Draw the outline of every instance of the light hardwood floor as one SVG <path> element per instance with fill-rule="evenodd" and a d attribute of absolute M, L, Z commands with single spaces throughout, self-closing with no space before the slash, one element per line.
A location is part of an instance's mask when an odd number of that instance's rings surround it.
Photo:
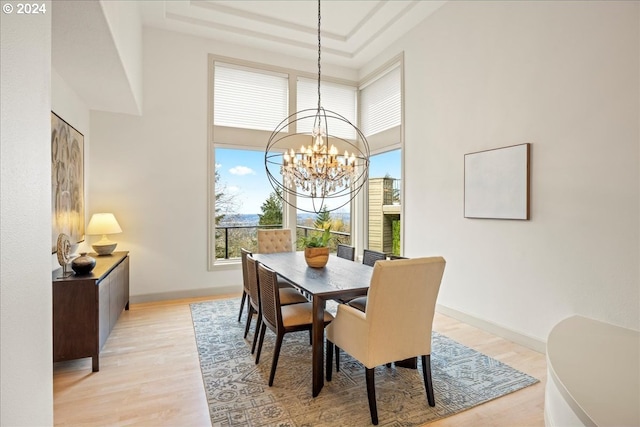
<path fill-rule="evenodd" d="M 91 373 L 91 358 L 54 364 L 54 422 L 56 426 L 98 425 L 175 426 L 211 426 L 202 381 L 190 312 L 189 303 L 213 298 L 195 299 L 132 305 L 130 310 L 123 313 L 100 354 L 100 372 Z M 544 426 L 543 410 L 546 375 L 546 364 L 544 355 L 445 316 L 437 313 L 434 322 L 435 330 L 541 380 L 540 383 L 450 417 L 434 422 L 429 426 Z"/>

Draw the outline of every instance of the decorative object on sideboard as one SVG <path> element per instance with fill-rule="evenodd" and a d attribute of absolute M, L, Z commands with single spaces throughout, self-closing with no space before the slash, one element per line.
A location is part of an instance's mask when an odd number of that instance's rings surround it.
<path fill-rule="evenodd" d="M 71 259 L 71 244 L 69 236 L 63 233 L 59 234 L 57 239 L 56 250 L 57 258 L 58 262 L 62 268 L 62 277 L 66 277 L 72 274 L 68 269 L 69 263 Z"/>
<path fill-rule="evenodd" d="M 51 158 L 52 180 L 52 235 L 51 248 L 53 254 L 57 250 L 56 241 L 60 233 L 68 235 L 72 245 L 84 240 L 85 228 L 84 183 L 84 138 L 82 134 L 62 119 L 52 112 L 51 117 Z"/>
<path fill-rule="evenodd" d="M 268 178 L 277 195 L 286 203 L 305 212 L 318 213 L 324 210 L 334 211 L 350 203 L 362 188 L 368 177 L 370 150 L 364 133 L 346 118 L 338 113 L 323 108 L 321 100 L 321 4 L 318 0 L 318 16 L 317 107 L 304 109 L 294 113 L 280 122 L 269 138 L 265 152 L 265 167 Z M 302 206 L 309 205 L 299 202 L 310 201 L 311 208 Z M 288 195 L 295 196 L 293 205 Z M 298 152 L 291 148 L 301 146 Z M 295 133 L 288 130 L 295 129 Z"/>
<path fill-rule="evenodd" d="M 95 258 L 88 256 L 86 252 L 83 252 L 77 257 L 72 260 L 71 266 L 76 275 L 86 275 L 91 273 L 96 264 Z"/>
<path fill-rule="evenodd" d="M 92 217 L 88 225 L 86 233 L 89 235 L 102 235 L 102 239 L 92 245 L 92 247 L 98 255 L 109 255 L 113 252 L 117 245 L 117 242 L 110 241 L 107 237 L 107 235 L 121 233 L 122 231 L 113 213 L 95 213 Z"/>

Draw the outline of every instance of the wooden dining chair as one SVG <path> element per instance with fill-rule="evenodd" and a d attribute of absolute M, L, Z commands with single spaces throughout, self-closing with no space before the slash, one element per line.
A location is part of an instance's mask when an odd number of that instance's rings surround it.
<path fill-rule="evenodd" d="M 251 252 L 244 248 L 241 248 L 241 262 L 243 282 L 243 290 L 241 298 L 241 302 L 239 311 L 238 322 L 240 322 L 243 311 L 245 304 L 247 305 L 247 310 L 249 310 L 250 302 L 248 298 L 249 292 L 248 275 L 246 265 L 246 254 L 250 254 Z"/>
<path fill-rule="evenodd" d="M 355 259 L 355 247 L 342 244 L 338 244 L 337 247 L 336 256 L 341 258 L 348 259 L 352 261 L 356 260 Z"/>
<path fill-rule="evenodd" d="M 382 252 L 366 249 L 364 249 L 363 254 L 363 264 L 371 266 L 374 266 L 375 262 L 379 260 L 385 260 L 386 258 L 386 254 Z"/>
<path fill-rule="evenodd" d="M 363 264 L 370 266 L 374 266 L 375 262 L 379 260 L 386 260 L 386 254 L 381 252 L 365 249 L 364 248 L 363 255 Z M 366 305 L 366 295 L 361 296 L 353 297 L 345 299 L 336 299 L 337 302 L 344 304 L 354 304 L 360 308 L 364 311 L 364 305 Z"/>
<path fill-rule="evenodd" d="M 441 256 L 390 261 L 380 261 L 375 264 L 369 290 L 366 311 L 362 312 L 348 305 L 339 305 L 335 318 L 326 329 L 327 341 L 326 380 L 331 382 L 332 374 L 332 361 L 334 345 L 345 351 L 365 366 L 368 399 L 372 423 L 377 426 L 378 418 L 375 391 L 374 371 L 377 366 L 420 355 L 428 405 L 435 406 L 430 364 L 431 338 L 436 302 L 445 266 L 445 260 Z"/>
<path fill-rule="evenodd" d="M 245 327 L 244 338 L 247 337 L 253 315 L 257 313 L 256 327 L 253 340 L 251 353 L 255 353 L 256 342 L 262 319 L 261 310 L 261 291 L 259 285 L 257 274 L 257 263 L 253 258 L 251 253 L 245 249 L 241 249 L 242 259 L 246 265 L 243 269 L 243 274 L 246 268 L 249 293 L 249 299 L 250 303 L 246 325 Z M 299 292 L 295 289 L 290 287 L 278 287 L 279 297 L 283 305 L 297 304 L 302 303 L 308 303 L 308 300 Z"/>
<path fill-rule="evenodd" d="M 276 339 L 268 385 L 272 387 L 274 379 L 283 338 L 286 333 L 305 330 L 311 331 L 313 318 L 313 307 L 311 302 L 284 306 L 281 302 L 281 295 L 277 287 L 277 275 L 274 271 L 263 265 L 258 263 L 258 278 L 261 295 L 261 311 L 262 321 L 256 357 L 256 363 L 258 363 L 265 334 L 267 327 L 276 334 Z M 325 326 L 333 320 L 333 316 L 325 310 L 324 315 L 324 322 Z"/>

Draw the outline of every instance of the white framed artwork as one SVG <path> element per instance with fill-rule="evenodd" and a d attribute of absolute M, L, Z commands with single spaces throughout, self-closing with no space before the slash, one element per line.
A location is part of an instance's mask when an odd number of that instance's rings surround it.
<path fill-rule="evenodd" d="M 465 154 L 464 159 L 464 218 L 470 218 L 512 219 L 528 220 L 530 213 L 529 179 L 530 143 L 522 144 Z"/>

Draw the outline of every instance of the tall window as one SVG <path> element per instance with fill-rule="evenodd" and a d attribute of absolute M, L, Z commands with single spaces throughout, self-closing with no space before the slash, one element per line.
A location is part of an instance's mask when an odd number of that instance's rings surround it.
<path fill-rule="evenodd" d="M 399 64 L 369 83 L 361 87 L 361 129 L 367 138 L 368 137 L 401 125 L 401 68 Z"/>
<path fill-rule="evenodd" d="M 252 251 L 257 249 L 257 228 L 281 228 L 283 221 L 282 202 L 268 182 L 264 167 L 264 152 L 255 150 L 247 150 L 220 148 L 215 148 L 215 252 L 216 259 L 227 259 L 240 257 L 240 248 L 243 247 Z"/>
<path fill-rule="evenodd" d="M 401 256 L 401 239 L 402 235 L 401 220 L 403 199 L 402 194 L 402 142 L 401 138 L 402 114 L 402 60 L 390 67 L 377 73 L 360 87 L 361 117 L 361 128 L 368 140 L 372 152 L 379 153 L 370 157 L 368 192 L 366 243 L 367 248 Z"/>
<path fill-rule="evenodd" d="M 318 229 L 330 227 L 334 238 L 334 247 L 337 242 L 351 244 L 351 208 L 348 196 L 333 199 L 328 204 L 329 209 L 341 208 L 331 212 L 322 212 L 318 214 L 309 213 L 298 209 L 297 216 L 297 231 L 298 237 L 306 235 L 319 233 Z M 356 123 L 357 88 L 353 86 L 326 82 L 321 82 L 321 104 L 323 108 L 339 114 L 352 123 Z M 297 107 L 298 111 L 306 109 L 316 110 L 318 103 L 318 93 L 317 80 L 299 77 L 297 83 Z M 356 140 L 355 129 L 347 123 L 339 121 L 331 121 L 328 128 L 329 135 L 349 140 Z M 297 121 L 297 132 L 311 132 L 313 124 L 313 118 Z M 307 200 L 299 200 L 300 207 L 307 211 L 312 210 L 312 203 Z"/>
<path fill-rule="evenodd" d="M 240 247 L 255 249 L 258 228 L 282 227 L 296 229 L 301 233 L 306 232 L 301 227 L 308 226 L 307 234 L 319 223 L 315 215 L 307 215 L 302 212 L 295 219 L 295 210 L 283 203 L 269 183 L 265 173 L 264 150 L 272 131 L 285 119 L 295 112 L 289 104 L 291 98 L 296 99 L 296 110 L 317 107 L 317 80 L 291 69 L 241 64 L 237 61 L 210 55 L 210 109 L 209 114 L 211 158 L 209 177 L 211 183 L 209 219 L 210 223 L 209 244 L 210 253 L 209 262 L 210 267 L 225 260 L 238 260 Z M 322 107 L 336 112 L 355 124 L 357 116 L 357 86 L 322 80 Z M 331 213 L 332 229 L 341 241 L 350 242 L 350 207 L 348 203 L 342 210 Z M 348 126 L 331 126 L 329 132 L 333 135 L 347 139 L 355 138 Z M 313 123 L 297 122 L 295 132 L 310 131 Z M 290 200 L 293 204 L 305 202 Z"/>
<path fill-rule="evenodd" d="M 401 209 L 402 205 L 401 180 L 401 149 L 394 150 L 371 156 L 370 161 L 370 170 L 368 202 L 368 245 L 370 249 L 401 256 Z"/>

